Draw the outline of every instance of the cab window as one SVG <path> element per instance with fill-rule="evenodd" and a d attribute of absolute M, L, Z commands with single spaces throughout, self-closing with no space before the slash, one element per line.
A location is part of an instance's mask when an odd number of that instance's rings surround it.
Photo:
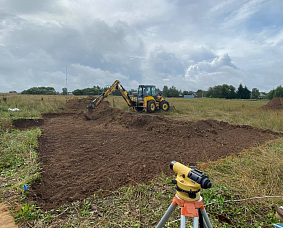
<path fill-rule="evenodd" d="M 139 87 L 138 95 L 141 96 L 139 95 L 143 95 L 143 88 L 141 87 Z"/>
<path fill-rule="evenodd" d="M 154 87 L 152 87 L 152 96 L 156 96 L 156 88 Z"/>
<path fill-rule="evenodd" d="M 148 87 L 145 87 L 145 91 L 144 95 L 147 96 L 151 96 L 151 92 L 150 89 L 152 88 Z"/>

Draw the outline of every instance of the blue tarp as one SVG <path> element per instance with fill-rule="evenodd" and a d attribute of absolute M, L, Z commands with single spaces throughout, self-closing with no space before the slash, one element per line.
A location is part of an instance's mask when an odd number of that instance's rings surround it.
<path fill-rule="evenodd" d="M 184 95 L 184 98 L 194 98 L 196 96 L 192 95 Z"/>

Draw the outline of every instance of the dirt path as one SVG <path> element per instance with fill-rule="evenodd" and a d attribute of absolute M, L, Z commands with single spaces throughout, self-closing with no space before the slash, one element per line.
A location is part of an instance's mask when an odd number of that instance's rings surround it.
<path fill-rule="evenodd" d="M 247 148 L 261 144 L 265 142 L 280 137 L 275 132 L 258 130 L 248 126 L 236 126 L 223 122 L 212 120 L 193 122 L 183 122 L 173 120 L 157 115 L 134 113 L 126 113 L 120 110 L 110 108 L 105 102 L 96 110 L 93 121 L 86 121 L 80 114 L 54 114 L 46 115 L 42 127 L 43 135 L 40 139 L 39 148 L 39 154 L 42 170 L 42 183 L 34 183 L 30 196 L 44 209 L 56 208 L 65 203 L 91 196 L 93 192 L 102 189 L 105 193 L 113 191 L 122 186 L 126 186 L 137 183 L 144 183 L 163 173 L 173 175 L 168 165 L 174 160 L 187 164 L 193 165 L 199 162 L 213 161 L 231 154 L 236 154 Z M 81 101 L 82 107 L 87 107 Z"/>
<path fill-rule="evenodd" d="M 0 204 L 0 228 L 15 228 L 19 227 L 15 224 L 13 216 L 11 215 L 8 208 L 4 204 Z"/>

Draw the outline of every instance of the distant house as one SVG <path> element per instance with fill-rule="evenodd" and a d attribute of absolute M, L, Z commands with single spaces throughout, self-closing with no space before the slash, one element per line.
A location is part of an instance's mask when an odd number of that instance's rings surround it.
<path fill-rule="evenodd" d="M 9 93 L 18 93 L 15 91 L 9 91 Z"/>
<path fill-rule="evenodd" d="M 266 99 L 266 94 L 265 94 L 261 92 L 260 91 L 259 99 Z"/>

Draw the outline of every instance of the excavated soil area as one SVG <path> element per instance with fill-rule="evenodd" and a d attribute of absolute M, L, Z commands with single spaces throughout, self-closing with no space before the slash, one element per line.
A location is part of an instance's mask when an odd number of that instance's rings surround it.
<path fill-rule="evenodd" d="M 63 114 L 48 114 L 44 116 L 44 123 L 41 127 L 43 134 L 39 141 L 39 154 L 42 170 L 41 182 L 34 183 L 30 190 L 31 200 L 36 200 L 38 205 L 44 209 L 56 208 L 63 204 L 91 196 L 94 191 L 101 190 L 107 195 L 121 187 L 148 181 L 162 173 L 173 175 L 169 167 L 170 162 L 174 160 L 187 164 L 193 165 L 199 162 L 213 161 L 231 154 L 236 154 L 247 148 L 259 145 L 269 140 L 281 137 L 281 135 L 268 130 L 264 131 L 255 129 L 249 126 L 236 126 L 213 120 L 206 120 L 195 122 L 184 122 L 168 119 L 159 114 L 127 113 L 117 109 L 110 108 L 108 102 L 103 102 L 94 112 L 93 120 L 85 120 L 81 110 L 71 105 L 78 104 L 85 108 L 88 100 L 72 100 L 66 104 L 72 112 Z"/>
<path fill-rule="evenodd" d="M 44 123 L 44 119 L 15 119 L 17 120 L 12 120 L 12 122 L 13 126 L 17 128 L 17 129 L 24 130 L 31 128 L 34 128 L 42 126 Z"/>

